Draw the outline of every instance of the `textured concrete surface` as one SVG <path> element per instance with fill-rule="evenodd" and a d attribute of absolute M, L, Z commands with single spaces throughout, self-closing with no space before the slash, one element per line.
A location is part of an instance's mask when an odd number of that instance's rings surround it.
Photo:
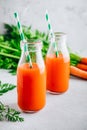
<path fill-rule="evenodd" d="M 73 77 L 70 78 L 69 88 L 67 92 L 61 95 L 52 95 L 47 93 L 46 96 L 47 97 L 46 106 L 40 111 L 36 113 L 30 114 L 26 113 L 22 113 L 21 116 L 24 117 L 25 121 L 21 123 L 17 122 L 19 123 L 4 122 L 0 122 L 0 130 L 87 130 L 87 81 L 86 81 Z M 1 101 L 5 104 L 9 105 L 9 106 L 14 108 L 17 110 L 18 110 L 17 101 L 17 94 L 16 89 L 13 90 L 7 93 L 2 96 L 0 96 L 0 101 Z M 16 76 L 12 76 L 9 74 L 4 70 L 0 70 L 0 80 L 4 81 L 2 82 L 7 82 L 16 84 Z"/>
<path fill-rule="evenodd" d="M 11 23 L 15 24 L 15 19 L 14 21 L 13 12 L 18 10 L 20 18 L 22 24 L 31 25 L 32 25 L 33 29 L 37 28 L 38 29 L 42 31 L 47 31 L 47 25 L 45 19 L 45 10 L 48 9 L 51 21 L 53 28 L 54 31 L 62 31 L 67 33 L 68 37 L 67 42 L 69 47 L 76 51 L 80 51 L 82 55 L 83 55 L 87 56 L 87 0 L 34 0 L 0 0 L 0 34 L 4 31 L 2 26 L 4 22 Z M 53 130 L 87 130 L 87 81 L 86 81 L 76 78 L 71 77 L 70 79 L 69 90 L 65 93 L 61 95 L 55 95 L 47 94 L 47 103 L 45 108 L 37 113 L 31 114 L 22 113 L 21 115 L 25 118 L 25 122 L 20 123 L 0 122 L 0 130 Z M 14 91 L 9 92 L 2 96 L 0 96 L 0 101 L 16 109 L 18 109 L 17 102 L 17 96 L 16 89 L 12 90 Z M 0 79 L 4 82 L 8 82 L 16 84 L 16 76 L 12 76 L 9 74 L 4 70 L 0 70 Z"/>
<path fill-rule="evenodd" d="M 72 49 L 76 51 L 80 51 L 83 55 L 87 55 L 86 51 L 87 45 L 87 0 L 42 0 L 44 1 L 40 0 L 0 0 L 0 32 L 3 32 L 2 23 L 5 22 L 16 24 L 13 16 L 13 12 L 18 11 L 20 18 L 22 24 L 29 25 L 33 25 L 31 26 L 35 29 L 36 28 L 43 31 L 47 31 L 47 25 L 45 19 L 45 10 L 48 9 L 48 10 L 53 28 L 54 31 L 62 31 L 67 33 L 68 37 L 67 43 Z"/>

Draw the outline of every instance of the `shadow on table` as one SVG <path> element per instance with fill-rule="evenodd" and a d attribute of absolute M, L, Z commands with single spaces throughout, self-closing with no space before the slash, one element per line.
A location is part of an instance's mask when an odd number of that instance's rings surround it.
<path fill-rule="evenodd" d="M 9 104 L 9 105 L 11 108 L 16 110 L 17 111 L 18 111 L 29 114 L 33 114 L 39 112 L 41 110 L 33 111 L 25 111 L 21 110 L 17 104 L 15 103 L 11 103 L 13 104 Z"/>
<path fill-rule="evenodd" d="M 70 79 L 81 81 L 87 81 L 86 79 L 82 79 L 82 78 L 70 75 Z"/>

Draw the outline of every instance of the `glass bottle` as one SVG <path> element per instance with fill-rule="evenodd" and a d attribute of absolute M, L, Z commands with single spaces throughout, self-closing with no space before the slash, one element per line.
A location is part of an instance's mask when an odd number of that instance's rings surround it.
<path fill-rule="evenodd" d="M 46 74 L 44 62 L 43 58 L 41 53 L 42 43 L 41 41 L 33 41 L 25 43 L 27 44 L 29 53 L 31 58 L 32 64 L 32 69 L 30 66 L 28 61 L 26 60 L 26 56 L 24 50 L 24 46 L 25 42 L 21 42 L 21 47 L 22 51 L 18 66 L 17 71 L 17 91 L 18 99 L 17 97 L 18 103 L 18 105 L 22 111 L 27 112 L 32 112 L 37 111 L 41 109 L 45 106 L 46 100 Z"/>
<path fill-rule="evenodd" d="M 66 44 L 66 34 L 62 33 L 60 33 L 56 32 L 55 35 L 55 41 L 58 55 L 56 55 L 55 48 L 53 42 L 52 38 L 51 40 L 50 38 L 50 43 L 48 51 L 46 57 L 46 63 L 47 79 L 47 84 L 46 82 L 47 90 L 50 92 L 56 94 L 60 94 L 66 91 L 67 91 L 67 90 L 69 86 L 69 74 L 70 70 L 69 68 L 70 64 L 70 60 L 68 50 Z"/>

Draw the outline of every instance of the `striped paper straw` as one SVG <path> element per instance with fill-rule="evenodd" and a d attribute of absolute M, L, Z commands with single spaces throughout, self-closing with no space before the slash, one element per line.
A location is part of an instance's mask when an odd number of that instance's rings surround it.
<path fill-rule="evenodd" d="M 30 68 L 32 68 L 32 64 L 30 55 L 29 55 L 27 43 L 24 37 L 24 33 L 23 33 L 21 24 L 19 18 L 18 13 L 16 11 L 14 14 L 14 18 L 15 17 L 18 29 L 21 39 L 25 44 L 24 45 L 24 50 L 26 57 L 30 64 Z"/>
<path fill-rule="evenodd" d="M 52 40 L 52 44 L 54 45 L 56 57 L 58 56 L 58 52 L 57 47 L 55 40 L 55 36 L 53 32 L 52 27 L 50 21 L 49 14 L 48 16 L 48 11 L 46 9 L 46 15 L 45 15 L 48 26 L 49 33 Z"/>

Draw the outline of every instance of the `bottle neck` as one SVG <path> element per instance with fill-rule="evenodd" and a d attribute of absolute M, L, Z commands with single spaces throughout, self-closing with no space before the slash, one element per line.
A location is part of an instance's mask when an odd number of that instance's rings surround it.
<path fill-rule="evenodd" d="M 61 32 L 55 32 L 55 40 L 56 44 L 61 45 L 67 44 L 66 43 L 66 34 Z"/>
<path fill-rule="evenodd" d="M 52 41 L 54 39 L 50 38 L 50 42 L 51 44 L 49 45 L 49 49 L 48 49 L 47 56 L 51 57 L 50 56 L 54 56 L 54 54 L 56 54 L 55 52 L 57 52 L 59 54 L 59 53 L 63 55 L 63 57 L 67 57 L 69 59 L 69 54 L 68 53 L 67 45 L 66 45 L 66 34 L 64 33 L 57 32 L 55 33 L 55 41 L 54 42 Z M 54 45 L 55 42 L 55 45 Z M 55 47 L 56 46 L 56 47 Z"/>
<path fill-rule="evenodd" d="M 22 52 L 26 51 L 25 50 L 24 48 L 25 44 L 27 44 L 27 48 L 29 52 L 34 52 L 41 51 L 42 47 L 42 42 L 41 41 L 33 42 L 28 42 L 24 41 L 26 42 L 21 41 L 20 44 Z"/>

